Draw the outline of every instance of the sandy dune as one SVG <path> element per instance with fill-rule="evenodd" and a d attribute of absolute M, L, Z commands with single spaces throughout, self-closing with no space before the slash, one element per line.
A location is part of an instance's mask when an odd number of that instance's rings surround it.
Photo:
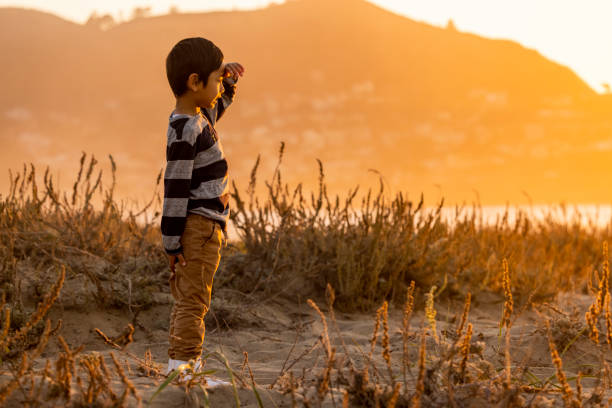
<path fill-rule="evenodd" d="M 292 373 L 298 384 L 294 397 L 301 407 L 302 395 L 314 396 L 317 378 L 323 371 L 327 361 L 320 337 L 324 330 L 320 317 L 307 304 L 278 299 L 252 300 L 220 291 L 207 318 L 206 350 L 222 353 L 229 361 L 236 374 L 249 384 L 240 384 L 240 379 L 236 378 L 241 407 L 258 407 L 255 395 L 251 388 L 248 371 L 242 365 L 246 351 L 264 407 L 292 407 L 288 372 Z M 535 384 L 555 375 L 555 369 L 551 361 L 544 319 L 550 318 L 552 330 L 560 354 L 568 343 L 573 342 L 563 354 L 563 367 L 570 382 L 581 370 L 584 395 L 598 382 L 588 376 L 594 374 L 603 358 L 611 365 L 610 352 L 602 357 L 586 335 L 581 335 L 586 308 L 593 301 L 590 295 L 560 295 L 556 306 L 545 305 L 525 311 L 518 318 L 511 329 L 510 342 L 512 376 L 523 378 L 523 384 Z M 130 354 L 142 358 L 148 348 L 156 365 L 164 371 L 166 360 L 168 318 L 170 310 L 169 297 L 160 296 L 160 304 L 139 314 L 135 320 L 128 319 L 127 313 L 116 311 L 79 311 L 62 308 L 61 304 L 55 304 L 50 317 L 64 321 L 61 332 L 70 346 L 85 345 L 82 354 L 94 352 L 103 354 L 108 364 L 112 364 L 109 354 L 112 350 L 93 329 L 98 328 L 111 337 L 119 335 L 130 321 L 135 323 L 134 341 L 124 351 L 113 351 L 126 366 L 126 371 L 143 401 L 148 401 L 165 378 L 153 375 L 144 375 Z M 504 344 L 498 324 L 502 309 L 503 298 L 495 294 L 483 293 L 473 297 L 469 320 L 474 326 L 469 361 L 487 376 L 503 375 L 505 363 Z M 320 305 L 326 316 L 331 344 L 336 352 L 337 367 L 349 367 L 351 360 L 356 368 L 362 368 L 367 360 L 375 319 L 375 313 L 335 313 L 335 325 L 321 300 Z M 443 344 L 455 341 L 454 334 L 463 306 L 460 299 L 438 303 L 436 321 L 439 344 L 431 335 L 427 337 L 427 364 L 432 364 L 444 351 Z M 203 392 L 196 386 L 187 391 L 180 385 L 170 385 L 155 397 L 151 406 L 168 407 L 203 406 Z M 402 342 L 402 311 L 392 307 L 389 311 L 389 333 L 393 376 L 402 382 L 401 366 Z M 413 314 L 409 339 L 410 368 L 407 378 L 408 388 L 414 388 L 421 326 L 424 319 L 423 310 Z M 208 388 L 210 403 L 213 407 L 235 407 L 233 387 L 226 385 Z M 373 358 L 376 368 L 371 370 L 373 378 L 379 378 L 381 383 L 389 384 L 387 370 L 378 343 Z M 205 368 L 217 370 L 212 378 L 230 381 L 221 361 L 209 357 Z M 342 406 L 342 382 L 337 370 L 332 370 L 333 393 L 337 406 Z M 57 355 L 58 347 L 52 340 L 37 365 L 43 366 L 46 359 Z M 562 401 L 552 385 L 547 402 Z M 478 406 L 486 402 L 475 397 L 466 406 Z M 19 406 L 19 393 L 14 393 L 10 405 Z M 458 386 L 457 395 L 471 392 Z M 324 406 L 333 406 L 328 393 Z M 115 379 L 116 390 L 122 390 L 122 384 Z M 136 406 L 136 400 L 130 399 L 130 405 Z M 556 383 L 554 376 L 549 382 Z"/>

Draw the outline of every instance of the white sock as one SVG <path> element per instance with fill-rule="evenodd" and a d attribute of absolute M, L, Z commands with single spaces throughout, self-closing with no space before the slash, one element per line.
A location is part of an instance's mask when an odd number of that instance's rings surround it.
<path fill-rule="evenodd" d="M 172 359 L 169 359 L 168 362 L 167 370 L 166 371 L 166 376 L 174 370 L 177 369 L 180 365 L 189 363 L 188 362 L 188 361 Z"/>

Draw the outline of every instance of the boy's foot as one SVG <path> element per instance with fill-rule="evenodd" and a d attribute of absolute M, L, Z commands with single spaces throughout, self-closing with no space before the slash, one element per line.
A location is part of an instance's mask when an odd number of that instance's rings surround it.
<path fill-rule="evenodd" d="M 186 364 L 188 364 L 188 361 L 172 359 L 169 359 L 168 362 L 167 369 L 165 375 L 167 376 L 181 365 Z"/>
<path fill-rule="evenodd" d="M 185 382 L 191 380 L 192 376 L 191 372 L 196 373 L 201 372 L 201 361 L 198 357 L 192 364 L 193 369 L 190 369 L 190 361 L 171 359 L 168 360 L 168 364 L 166 372 L 166 376 L 170 375 L 174 371 L 180 371 L 178 380 L 179 382 L 183 381 Z"/>
<path fill-rule="evenodd" d="M 191 362 L 182 360 L 169 359 L 167 368 L 166 372 L 166 376 L 170 375 L 173 371 L 177 370 L 181 371 L 178 376 L 177 380 L 180 382 L 186 382 L 192 379 L 192 373 L 197 373 L 201 372 L 202 368 L 202 364 L 200 358 L 197 358 L 193 364 L 193 371 L 189 367 Z M 210 376 L 206 376 L 205 379 L 208 387 L 213 387 L 227 385 L 231 384 L 227 382 Z"/>

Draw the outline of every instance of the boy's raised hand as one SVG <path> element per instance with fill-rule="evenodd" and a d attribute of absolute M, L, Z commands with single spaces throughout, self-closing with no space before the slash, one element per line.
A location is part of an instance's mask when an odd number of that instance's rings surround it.
<path fill-rule="evenodd" d="M 225 65 L 224 76 L 227 78 L 231 77 L 235 82 L 239 76 L 243 76 L 245 71 L 244 67 L 239 63 L 235 62 L 230 62 L 232 63 L 226 63 Z"/>
<path fill-rule="evenodd" d="M 178 260 L 181 265 L 182 266 L 186 266 L 187 264 L 182 253 L 177 255 L 167 255 L 168 257 L 171 272 L 174 273 L 175 271 L 175 264 L 177 260 Z"/>

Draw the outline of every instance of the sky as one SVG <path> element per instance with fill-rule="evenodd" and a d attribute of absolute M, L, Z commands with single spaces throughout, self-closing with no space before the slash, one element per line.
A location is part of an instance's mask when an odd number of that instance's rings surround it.
<path fill-rule="evenodd" d="M 490 38 L 500 38 L 514 40 L 529 48 L 535 49 L 547 58 L 567 66 L 582 78 L 597 92 L 603 91 L 602 83 L 612 84 L 612 0 L 584 0 L 580 1 L 560 0 L 505 0 L 367 0 L 408 18 L 444 27 L 451 18 L 459 31 L 475 33 Z M 165 14 L 173 5 L 180 11 L 193 11 L 247 9 L 263 7 L 271 3 L 282 3 L 284 0 L 180 0 L 154 0 L 0 0 L 0 8 L 5 6 L 32 8 L 48 11 L 73 21 L 83 23 L 94 11 L 100 14 L 110 13 L 118 20 L 129 19 L 134 8 L 150 6 L 152 14 Z"/>

